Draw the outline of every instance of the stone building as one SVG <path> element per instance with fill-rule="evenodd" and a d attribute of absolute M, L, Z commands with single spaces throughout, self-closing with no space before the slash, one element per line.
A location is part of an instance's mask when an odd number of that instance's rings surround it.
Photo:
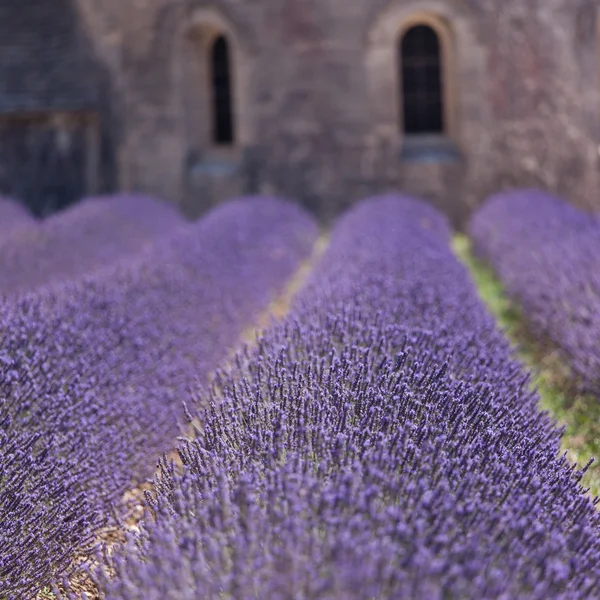
<path fill-rule="evenodd" d="M 136 189 L 178 202 L 189 215 L 196 215 L 226 197 L 242 193 L 271 192 L 298 199 L 326 220 L 360 197 L 392 188 L 427 197 L 459 224 L 486 194 L 512 186 L 535 185 L 565 196 L 583 207 L 598 207 L 600 130 L 600 57 L 598 0 L 195 0 L 0 0 L 0 193 L 36 183 L 39 176 L 28 140 L 53 130 L 57 152 L 66 147 L 63 132 L 68 122 L 70 144 L 84 190 Z M 27 156 L 22 165 L 6 151 L 7 145 Z"/>
<path fill-rule="evenodd" d="M 103 107 L 109 107 L 108 74 L 103 76 L 101 64 L 95 59 L 93 44 L 86 40 L 79 13 L 69 0 L 0 0 L 0 193 L 21 199 L 37 214 L 52 212 L 88 193 L 115 186 L 116 167 L 110 166 L 111 138 L 104 132 L 108 115 Z"/>

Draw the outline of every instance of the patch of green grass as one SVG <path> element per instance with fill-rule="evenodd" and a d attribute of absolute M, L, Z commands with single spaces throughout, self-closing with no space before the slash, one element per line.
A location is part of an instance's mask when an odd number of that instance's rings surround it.
<path fill-rule="evenodd" d="M 456 234 L 451 244 L 456 255 L 469 271 L 481 298 L 511 342 L 519 358 L 533 372 L 532 384 L 539 392 L 541 409 L 549 412 L 559 425 L 566 428 L 562 441 L 563 451 L 567 451 L 569 459 L 582 467 L 592 458 L 600 459 L 600 400 L 594 396 L 578 394 L 566 362 L 558 350 L 546 341 L 535 338 L 528 329 L 525 321 L 516 305 L 508 298 L 502 285 L 490 267 L 475 258 L 469 238 L 463 234 Z M 600 462 L 595 462 L 587 471 L 582 482 L 585 487 L 589 487 L 591 496 L 600 495 Z"/>

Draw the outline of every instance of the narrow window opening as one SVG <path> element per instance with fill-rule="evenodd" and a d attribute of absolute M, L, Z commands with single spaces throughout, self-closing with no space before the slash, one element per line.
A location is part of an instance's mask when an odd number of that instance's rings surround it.
<path fill-rule="evenodd" d="M 400 56 L 402 91 L 402 121 L 405 134 L 438 134 L 444 132 L 445 125 L 444 120 L 443 89 L 440 42 L 437 34 L 432 28 L 426 25 L 417 25 L 410 28 L 402 37 L 400 41 Z"/>
<path fill-rule="evenodd" d="M 233 106 L 232 88 L 231 65 L 229 44 L 225 37 L 221 35 L 214 42 L 211 53 L 212 97 L 212 134 L 213 142 L 218 145 L 232 145 L 234 141 Z"/>

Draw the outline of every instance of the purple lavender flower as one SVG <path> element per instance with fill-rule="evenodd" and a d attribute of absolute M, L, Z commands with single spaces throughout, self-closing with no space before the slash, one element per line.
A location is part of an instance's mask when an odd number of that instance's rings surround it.
<path fill-rule="evenodd" d="M 478 254 L 492 265 L 503 282 L 509 295 L 517 301 L 534 332 L 542 338 L 548 338 L 562 350 L 573 371 L 585 390 L 600 393 L 600 252 L 600 218 L 596 215 L 584 212 L 558 198 L 536 190 L 517 190 L 490 197 L 473 218 L 470 229 Z"/>
<path fill-rule="evenodd" d="M 96 580 L 108 600 L 296 598 L 318 600 L 381 598 L 440 599 L 444 598 L 531 599 L 598 597 L 600 578 L 600 518 L 579 484 L 581 474 L 558 455 L 560 432 L 537 408 L 537 395 L 528 389 L 528 376 L 479 299 L 471 281 L 448 247 L 450 231 L 445 219 L 425 203 L 392 195 L 370 199 L 350 210 L 334 228 L 329 249 L 296 300 L 287 319 L 270 329 L 254 346 L 238 353 L 231 368 L 220 370 L 210 387 L 200 391 L 189 416 L 196 425 L 195 436 L 181 444 L 182 474 L 164 459 L 150 502 L 152 508 L 139 537 L 132 536 L 126 549 L 108 559 L 113 574 L 99 573 Z"/>
<path fill-rule="evenodd" d="M 153 473 L 159 455 L 173 446 L 183 416 L 181 404 L 194 384 L 205 384 L 211 372 L 236 343 L 243 329 L 263 310 L 310 251 L 317 234 L 316 224 L 298 206 L 271 198 L 242 198 L 218 207 L 197 223 L 190 223 L 109 269 L 3 304 L 0 311 L 0 598 L 29 598 L 55 576 L 64 576 L 75 553 L 86 555 L 90 541 L 121 500 L 123 493 Z"/>
<path fill-rule="evenodd" d="M 151 241 L 182 226 L 185 221 L 175 206 L 153 198 L 139 195 L 118 194 L 109 196 L 88 198 L 44 220 L 35 228 L 29 228 L 5 240 L 0 239 L 0 294 L 10 298 L 36 290 L 45 285 L 70 280 L 95 271 L 138 251 Z"/>
<path fill-rule="evenodd" d="M 22 230 L 34 227 L 37 222 L 22 204 L 13 199 L 0 196 L 0 243 L 6 238 Z"/>

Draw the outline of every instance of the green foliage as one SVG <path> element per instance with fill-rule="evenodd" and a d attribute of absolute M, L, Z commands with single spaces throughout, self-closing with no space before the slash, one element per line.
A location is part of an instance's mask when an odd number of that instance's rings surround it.
<path fill-rule="evenodd" d="M 469 271 L 481 297 L 511 341 L 519 357 L 533 372 L 532 385 L 536 387 L 540 395 L 540 408 L 549 412 L 558 423 L 566 428 L 562 442 L 563 450 L 567 451 L 570 459 L 580 465 L 584 465 L 592 458 L 600 458 L 600 402 L 593 396 L 580 394 L 576 390 L 566 362 L 558 350 L 547 341 L 535 337 L 527 328 L 525 321 L 516 305 L 508 298 L 502 285 L 490 267 L 475 258 L 469 238 L 463 234 L 456 234 L 452 242 L 453 250 Z M 583 480 L 583 484 L 590 488 L 591 495 L 600 495 L 600 461 L 590 467 Z"/>

